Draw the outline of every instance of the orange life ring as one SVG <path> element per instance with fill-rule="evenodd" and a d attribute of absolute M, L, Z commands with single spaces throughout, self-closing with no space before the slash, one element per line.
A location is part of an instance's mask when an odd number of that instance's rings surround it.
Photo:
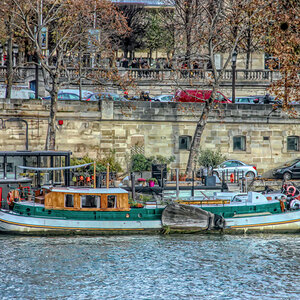
<path fill-rule="evenodd" d="M 7 202 L 9 206 L 14 202 L 13 193 L 11 192 L 9 192 L 7 196 Z"/>
<path fill-rule="evenodd" d="M 287 189 L 286 192 L 287 190 L 287 195 L 289 195 L 294 196 L 296 192 L 296 188 L 294 186 L 290 185 Z M 291 190 L 293 191 L 290 191 Z"/>

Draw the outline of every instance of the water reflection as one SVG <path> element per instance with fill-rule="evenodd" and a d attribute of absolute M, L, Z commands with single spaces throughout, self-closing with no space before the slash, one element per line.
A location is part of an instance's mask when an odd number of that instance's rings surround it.
<path fill-rule="evenodd" d="M 253 235 L 245 236 L 211 235 L 130 236 L 92 237 L 21 237 L 0 235 L 2 244 L 0 255 L 1 268 L 0 277 L 0 299 L 169 299 L 238 299 L 298 299 L 300 291 L 299 278 L 300 235 Z"/>

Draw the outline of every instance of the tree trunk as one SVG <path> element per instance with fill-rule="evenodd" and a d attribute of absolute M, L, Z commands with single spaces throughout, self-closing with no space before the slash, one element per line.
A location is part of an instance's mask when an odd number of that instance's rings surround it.
<path fill-rule="evenodd" d="M 211 110 L 214 104 L 215 94 L 216 89 L 217 91 L 217 87 L 213 87 L 212 93 L 209 100 L 205 102 L 205 105 L 201 115 L 197 123 L 189 155 L 186 171 L 187 176 L 190 177 L 192 176 L 192 171 L 194 171 L 195 170 L 197 157 L 199 151 L 201 139 L 204 130 L 207 123 L 208 117 Z"/>
<path fill-rule="evenodd" d="M 51 99 L 50 114 L 48 126 L 48 133 L 46 141 L 46 145 L 45 149 L 48 150 L 55 150 L 56 142 L 56 124 L 57 104 L 57 99 L 59 87 L 58 81 L 59 83 L 59 78 L 57 77 L 53 79 L 53 83 L 51 93 L 50 91 Z"/>
<path fill-rule="evenodd" d="M 6 89 L 6 98 L 11 98 L 11 95 L 13 80 L 13 38 L 12 23 L 11 16 L 9 17 L 8 26 L 8 36 L 9 36 L 7 44 L 7 65 L 6 84 L 7 84 Z"/>
<path fill-rule="evenodd" d="M 192 68 L 190 63 L 191 57 L 192 34 L 191 21 L 192 23 L 191 16 L 191 3 L 187 2 L 186 5 L 185 21 L 186 31 L 186 45 L 185 58 L 185 62 L 187 65 L 188 69 Z"/>
<path fill-rule="evenodd" d="M 246 70 L 249 70 L 250 68 L 251 49 L 251 32 L 250 21 L 248 26 L 247 33 L 247 41 L 246 58 Z M 248 75 L 247 72 L 246 74 Z"/>

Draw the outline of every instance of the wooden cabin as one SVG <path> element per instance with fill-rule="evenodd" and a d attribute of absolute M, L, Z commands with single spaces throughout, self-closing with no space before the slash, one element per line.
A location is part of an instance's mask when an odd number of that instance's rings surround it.
<path fill-rule="evenodd" d="M 44 204 L 46 209 L 70 210 L 81 211 L 130 211 L 130 206 L 128 200 L 128 192 L 120 188 L 86 188 L 64 187 L 52 187 L 54 188 L 44 189 L 41 195 L 36 196 L 36 201 Z"/>

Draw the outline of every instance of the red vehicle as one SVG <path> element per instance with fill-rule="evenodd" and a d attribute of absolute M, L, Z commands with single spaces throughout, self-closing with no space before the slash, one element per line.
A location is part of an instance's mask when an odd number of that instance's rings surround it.
<path fill-rule="evenodd" d="M 175 98 L 177 102 L 204 102 L 210 98 L 212 91 L 210 90 L 178 90 L 175 94 Z M 216 93 L 214 102 L 221 103 L 232 103 L 231 99 L 230 101 L 225 95 L 218 91 Z"/>

